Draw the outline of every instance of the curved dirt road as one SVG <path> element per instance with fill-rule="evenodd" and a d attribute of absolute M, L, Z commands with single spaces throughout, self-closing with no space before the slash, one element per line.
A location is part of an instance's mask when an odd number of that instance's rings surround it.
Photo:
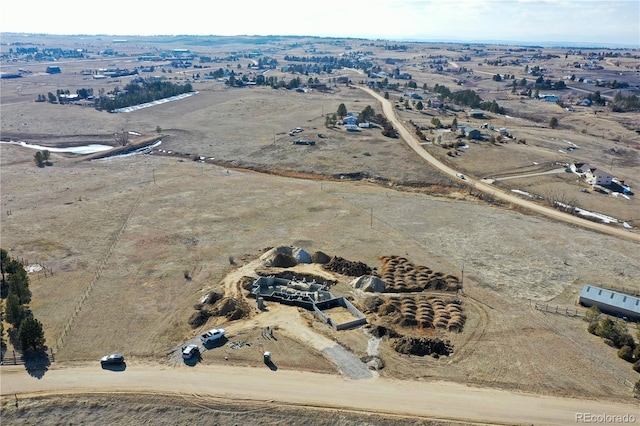
<path fill-rule="evenodd" d="M 477 190 L 512 204 L 551 218 L 611 235 L 628 239 L 633 241 L 640 242 L 640 234 L 620 228 L 617 228 L 583 219 L 515 196 L 484 183 L 479 180 L 467 177 L 466 182 Z M 457 179 L 456 175 L 458 171 L 441 162 L 422 148 L 419 142 L 414 136 L 404 125 L 397 116 L 391 103 L 383 97 L 368 87 L 354 86 L 366 92 L 381 103 L 384 114 L 397 130 L 402 139 L 422 158 L 441 172 Z"/>
<path fill-rule="evenodd" d="M 132 362 L 123 372 L 103 370 L 96 364 L 58 364 L 39 379 L 29 376 L 22 367 L 2 367 L 2 399 L 12 401 L 15 393 L 17 398 L 41 395 L 57 395 L 128 392 L 170 394 L 187 398 L 192 394 L 201 398 L 212 397 L 264 402 L 269 401 L 299 406 L 333 408 L 414 416 L 425 418 L 459 420 L 498 424 L 576 424 L 576 414 L 583 413 L 635 416 L 635 422 L 640 421 L 640 413 L 637 405 L 599 401 L 552 397 L 482 388 L 474 388 L 452 382 L 419 382 L 382 379 L 350 380 L 334 375 L 282 370 L 272 371 L 268 367 L 258 368 L 223 366 L 170 367 Z"/>

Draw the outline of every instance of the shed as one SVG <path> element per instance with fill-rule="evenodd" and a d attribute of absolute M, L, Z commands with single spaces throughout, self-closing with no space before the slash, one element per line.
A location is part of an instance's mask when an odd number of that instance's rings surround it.
<path fill-rule="evenodd" d="M 45 72 L 48 74 L 54 74 L 61 73 L 61 70 L 59 66 L 48 66 Z"/>
<path fill-rule="evenodd" d="M 640 321 L 640 298 L 615 291 L 602 288 L 590 285 L 584 285 L 580 294 L 579 303 L 585 307 L 597 306 L 601 312 L 619 317 L 625 317 L 631 320 Z"/>

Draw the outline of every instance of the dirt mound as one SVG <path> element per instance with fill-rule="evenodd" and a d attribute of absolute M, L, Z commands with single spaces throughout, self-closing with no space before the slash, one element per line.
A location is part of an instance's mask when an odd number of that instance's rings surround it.
<path fill-rule="evenodd" d="M 324 265 L 324 268 L 330 271 L 338 273 L 349 276 L 355 276 L 370 275 L 372 274 L 372 270 L 369 266 L 362 262 L 357 262 L 349 261 L 345 259 L 340 257 L 334 256 L 328 263 Z"/>
<path fill-rule="evenodd" d="M 401 336 L 394 330 L 381 325 L 371 325 L 369 331 L 374 337 L 379 338 L 386 336 L 390 338 L 396 338 Z"/>
<path fill-rule="evenodd" d="M 198 310 L 192 314 L 188 320 L 188 324 L 193 328 L 197 328 L 205 324 L 208 320 L 211 315 L 208 311 L 202 310 Z"/>
<path fill-rule="evenodd" d="M 211 305 L 215 304 L 218 300 L 222 299 L 223 295 L 223 294 L 215 292 L 211 292 L 206 296 L 205 297 L 202 301 L 203 304 L 207 304 Z"/>
<path fill-rule="evenodd" d="M 322 264 L 326 264 L 331 260 L 330 256 L 320 251 L 316 251 L 311 255 L 311 259 L 313 263 Z"/>
<path fill-rule="evenodd" d="M 271 259 L 270 266 L 275 267 L 289 268 L 297 265 L 297 261 L 293 256 L 283 253 L 278 253 Z"/>
<path fill-rule="evenodd" d="M 367 297 L 357 302 L 358 308 L 365 313 L 376 313 L 381 305 L 385 302 L 381 297 L 374 296 L 370 296 L 372 297 Z"/>
<path fill-rule="evenodd" d="M 386 283 L 378 277 L 372 276 L 361 276 L 350 282 L 350 285 L 357 289 L 360 289 L 365 292 L 385 292 L 386 287 Z"/>
<path fill-rule="evenodd" d="M 450 274 L 446 275 L 440 272 L 436 272 L 425 266 L 412 264 L 408 259 L 400 256 L 382 256 L 378 258 L 382 263 L 380 277 L 387 283 L 386 292 L 417 292 L 426 290 L 455 291 L 463 287 L 457 277 Z"/>
<path fill-rule="evenodd" d="M 297 262 L 297 263 L 301 263 L 308 264 L 312 263 L 312 259 L 310 254 L 305 250 L 300 248 L 293 248 L 292 251 L 292 255 Z"/>
<path fill-rule="evenodd" d="M 403 336 L 403 337 L 392 339 L 390 343 L 392 348 L 398 353 L 421 356 L 430 355 L 438 357 L 442 355 L 447 356 L 453 353 L 453 349 L 449 342 L 437 338 L 415 337 Z"/>
<path fill-rule="evenodd" d="M 247 303 L 243 300 L 239 300 L 232 297 L 224 297 L 217 302 L 210 311 L 211 316 L 225 316 L 229 321 L 243 318 L 249 315 L 251 311 L 251 309 Z"/>
<path fill-rule="evenodd" d="M 248 276 L 243 276 L 240 281 L 240 285 L 242 289 L 249 291 L 253 290 L 253 283 L 255 282 L 256 278 Z"/>

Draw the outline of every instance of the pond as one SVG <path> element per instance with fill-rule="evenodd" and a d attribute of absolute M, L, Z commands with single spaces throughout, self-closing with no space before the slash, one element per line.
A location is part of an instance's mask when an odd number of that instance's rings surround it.
<path fill-rule="evenodd" d="M 112 149 L 113 147 L 108 145 L 96 144 L 91 144 L 82 146 L 66 147 L 62 148 L 41 146 L 24 142 L 19 142 L 13 141 L 5 142 L 1 142 L 2 143 L 18 145 L 26 148 L 38 150 L 46 150 L 50 152 L 79 154 L 83 155 L 106 151 Z"/>

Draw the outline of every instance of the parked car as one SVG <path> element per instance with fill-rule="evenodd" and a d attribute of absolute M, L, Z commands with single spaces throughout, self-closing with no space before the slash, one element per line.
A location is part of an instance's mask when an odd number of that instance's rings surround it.
<path fill-rule="evenodd" d="M 464 180 L 466 179 L 464 175 L 460 173 L 457 173 L 456 176 L 461 179 Z"/>
<path fill-rule="evenodd" d="M 182 350 L 182 357 L 185 359 L 189 359 L 193 357 L 197 354 L 199 353 L 199 348 L 196 344 L 192 344 L 187 346 Z"/>
<path fill-rule="evenodd" d="M 123 364 L 125 361 L 124 356 L 120 354 L 111 354 L 106 356 L 105 356 L 100 359 L 101 365 L 116 365 Z"/>
<path fill-rule="evenodd" d="M 217 329 L 213 329 L 209 330 L 201 335 L 200 338 L 203 344 L 205 344 L 213 341 L 223 337 L 225 335 L 226 331 L 225 329 L 221 328 Z"/>

